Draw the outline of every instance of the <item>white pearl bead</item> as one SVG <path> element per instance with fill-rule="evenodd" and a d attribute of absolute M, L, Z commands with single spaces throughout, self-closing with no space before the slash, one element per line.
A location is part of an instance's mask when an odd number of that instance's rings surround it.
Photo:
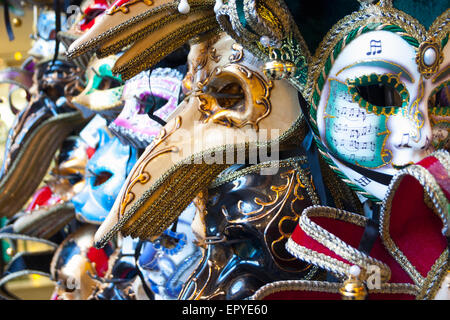
<path fill-rule="evenodd" d="M 424 65 L 430 66 L 434 64 L 436 60 L 437 56 L 437 54 L 434 48 L 430 47 L 431 48 L 426 49 L 423 55 L 423 62 L 426 64 Z"/>
<path fill-rule="evenodd" d="M 269 47 L 270 43 L 270 38 L 267 36 L 261 36 L 260 38 L 260 42 L 263 46 L 268 47 Z"/>
<path fill-rule="evenodd" d="M 360 275 L 361 271 L 361 269 L 356 265 L 354 265 L 350 267 L 349 272 L 352 276 L 357 277 Z"/>
<path fill-rule="evenodd" d="M 187 1 L 188 0 L 180 0 L 180 2 L 178 6 L 178 11 L 183 14 L 186 14 L 190 12 L 190 7 Z"/>

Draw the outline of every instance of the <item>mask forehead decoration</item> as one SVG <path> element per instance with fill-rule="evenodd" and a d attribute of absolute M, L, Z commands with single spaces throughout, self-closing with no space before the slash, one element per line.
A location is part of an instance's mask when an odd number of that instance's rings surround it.
<path fill-rule="evenodd" d="M 145 71 L 140 73 L 131 79 L 126 81 L 124 86 L 122 99 L 125 101 L 121 114 L 108 126 L 114 133 L 125 142 L 129 143 L 138 148 L 145 149 L 158 134 L 170 114 L 174 111 L 178 104 L 179 97 L 181 93 L 182 75 L 178 70 L 169 68 L 156 68 L 149 72 Z"/>
<path fill-rule="evenodd" d="M 71 200 L 75 207 L 77 218 L 81 221 L 94 224 L 101 224 L 111 208 L 129 172 L 137 159 L 137 154 L 136 149 L 128 145 L 123 144 L 104 127 L 99 129 L 99 141 L 95 153 L 89 160 L 86 165 L 86 180 L 84 188 L 77 194 Z"/>
<path fill-rule="evenodd" d="M 87 83 L 83 91 L 78 95 L 71 99 L 71 103 L 82 112 L 85 117 L 89 117 L 97 113 L 108 119 L 112 119 L 115 118 L 122 108 L 123 104 L 122 94 L 124 85 L 120 75 L 113 74 L 111 70 L 117 58 L 114 54 L 105 58 L 100 59 L 93 57 L 90 62 L 86 71 L 85 76 Z"/>

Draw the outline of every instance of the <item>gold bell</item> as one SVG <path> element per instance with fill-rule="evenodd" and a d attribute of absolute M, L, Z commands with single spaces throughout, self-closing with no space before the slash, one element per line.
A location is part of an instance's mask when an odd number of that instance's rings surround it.
<path fill-rule="evenodd" d="M 20 27 L 22 24 L 22 20 L 16 17 L 15 16 L 12 20 L 13 25 L 16 27 Z"/>
<path fill-rule="evenodd" d="M 266 77 L 270 80 L 274 80 L 287 79 L 294 76 L 296 71 L 296 67 L 295 64 L 289 61 L 272 60 L 264 64 L 264 66 L 263 71 Z"/>
<path fill-rule="evenodd" d="M 366 300 L 368 293 L 366 287 L 362 281 L 359 278 L 361 271 L 358 266 L 351 266 L 349 274 L 349 278 L 344 281 L 343 286 L 339 290 L 341 294 L 343 300 Z"/>
<path fill-rule="evenodd" d="M 264 64 L 264 66 L 263 71 L 266 77 L 270 80 L 278 80 L 283 78 L 284 72 L 284 65 L 282 61 L 276 60 L 272 60 Z"/>
<path fill-rule="evenodd" d="M 284 78 L 288 79 L 294 76 L 296 72 L 296 66 L 293 62 L 289 61 L 285 61 L 287 62 L 284 62 Z"/>

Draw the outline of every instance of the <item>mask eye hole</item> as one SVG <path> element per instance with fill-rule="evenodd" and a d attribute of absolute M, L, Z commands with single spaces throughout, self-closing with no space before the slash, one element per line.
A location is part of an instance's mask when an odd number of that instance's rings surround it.
<path fill-rule="evenodd" d="M 356 86 L 356 89 L 363 99 L 375 106 L 384 107 L 384 106 L 395 107 L 402 107 L 402 99 L 400 95 L 395 88 L 389 85 L 378 83 L 380 84 L 366 85 Z"/>
<path fill-rule="evenodd" d="M 449 83 L 444 83 L 444 84 L 438 87 L 434 90 L 430 96 L 428 103 L 429 103 L 429 108 L 432 110 L 441 110 L 444 108 L 449 108 L 450 106 L 450 90 Z"/>
<path fill-rule="evenodd" d="M 379 115 L 386 115 L 386 116 L 394 114 L 401 108 L 409 104 L 409 94 L 406 88 L 396 74 L 383 74 L 381 75 L 373 73 L 375 74 L 366 75 L 352 80 L 347 80 L 348 91 L 351 95 L 353 101 L 358 103 L 361 108 L 365 108 L 368 113 L 373 113 Z"/>
<path fill-rule="evenodd" d="M 168 102 L 168 100 L 162 97 L 161 97 L 147 93 L 146 93 L 137 98 L 139 105 L 139 109 L 138 114 L 146 114 L 150 115 L 152 114 L 159 109 L 165 106 Z"/>
<path fill-rule="evenodd" d="M 98 186 L 103 184 L 111 178 L 112 174 L 111 172 L 107 171 L 102 171 L 96 174 L 94 179 L 93 186 Z"/>

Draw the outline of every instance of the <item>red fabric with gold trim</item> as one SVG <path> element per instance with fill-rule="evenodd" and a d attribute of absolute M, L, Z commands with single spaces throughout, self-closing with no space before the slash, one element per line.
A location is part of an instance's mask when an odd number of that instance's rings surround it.
<path fill-rule="evenodd" d="M 446 263 L 442 261 L 448 249 L 447 238 L 441 233 L 444 226 L 442 218 L 430 208 L 425 201 L 424 187 L 410 171 L 405 171 L 398 175 L 391 193 L 390 211 L 386 203 L 383 203 L 381 227 L 382 233 L 378 236 L 370 253 L 370 257 L 378 260 L 390 267 L 391 275 L 389 283 L 406 283 L 419 285 L 427 279 L 440 279 L 441 275 L 448 267 Z M 323 217 L 311 216 L 309 220 L 357 250 L 364 231 L 364 227 L 332 217 Z M 299 223 L 289 239 L 299 246 L 301 254 L 313 262 L 318 261 L 317 253 L 321 254 L 349 265 L 353 264 L 332 250 L 311 237 L 301 228 Z M 448 201 L 450 197 L 450 181 L 447 170 L 437 157 L 431 155 L 416 164 L 421 167 L 433 176 L 435 183 L 428 177 L 425 184 L 430 183 L 434 186 L 433 190 L 440 189 Z M 340 299 L 341 295 L 314 291 L 292 290 L 287 289 L 269 295 L 264 299 Z M 379 294 L 370 293 L 369 299 L 410 299 L 415 297 L 409 294 Z M 449 158 L 448 153 L 443 153 L 444 157 Z M 426 288 L 420 288 L 424 293 Z M 421 277 L 417 277 L 417 272 Z"/>

